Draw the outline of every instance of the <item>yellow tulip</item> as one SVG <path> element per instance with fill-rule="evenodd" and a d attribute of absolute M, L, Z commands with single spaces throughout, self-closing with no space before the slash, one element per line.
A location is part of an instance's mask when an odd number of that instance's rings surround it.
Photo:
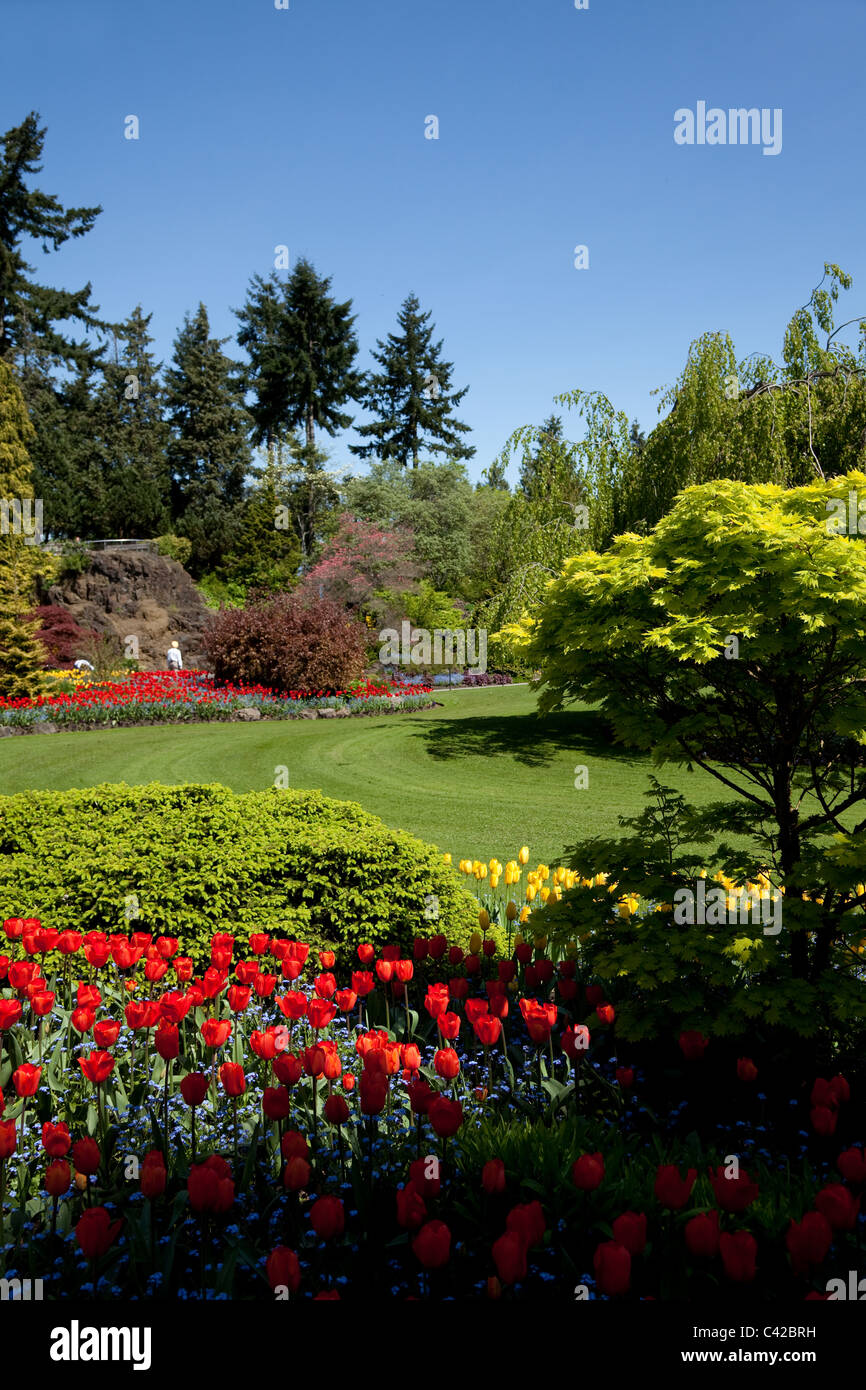
<path fill-rule="evenodd" d="M 525 905 L 521 910 L 519 919 L 522 924 L 528 921 L 531 914 L 530 909 Z"/>
<path fill-rule="evenodd" d="M 489 876 L 489 885 L 493 890 L 498 886 L 499 882 L 499 874 L 495 873 L 491 873 Z"/>
<path fill-rule="evenodd" d="M 509 900 L 505 910 L 508 921 L 513 922 L 517 916 L 518 910 L 516 905 L 513 900 Z"/>
<path fill-rule="evenodd" d="M 520 850 L 518 856 L 519 863 L 525 866 L 528 862 L 529 854 L 529 850 L 528 846 L 523 846 Z"/>
<path fill-rule="evenodd" d="M 542 886 L 540 889 L 540 895 L 542 902 L 546 903 L 550 895 L 550 889 L 546 886 Z"/>
<path fill-rule="evenodd" d="M 452 861 L 452 855 L 447 852 L 443 854 L 443 862 L 447 865 L 451 865 Z"/>
<path fill-rule="evenodd" d="M 547 943 L 547 935 L 538 935 L 534 937 L 534 946 L 536 950 L 545 950 Z"/>
<path fill-rule="evenodd" d="M 490 923 L 489 915 L 486 909 L 482 908 L 479 910 L 478 917 L 479 925 L 483 931 L 486 931 Z"/>
<path fill-rule="evenodd" d="M 476 955 L 480 952 L 482 945 L 483 939 L 480 932 L 473 932 L 469 941 L 470 952 Z"/>
<path fill-rule="evenodd" d="M 537 887 L 533 884 L 528 884 L 525 895 L 528 902 L 533 902 L 537 894 Z"/>
<path fill-rule="evenodd" d="M 570 959 L 576 956 L 578 949 L 577 942 L 571 941 L 566 944 L 565 951 L 566 957 Z"/>

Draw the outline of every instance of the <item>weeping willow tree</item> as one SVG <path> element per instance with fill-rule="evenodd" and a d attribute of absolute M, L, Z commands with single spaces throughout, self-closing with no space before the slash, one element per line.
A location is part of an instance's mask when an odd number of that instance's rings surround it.
<path fill-rule="evenodd" d="M 545 508 L 514 509 L 502 521 L 511 529 L 508 574 L 500 577 L 497 598 L 488 605 L 492 625 L 507 623 L 538 602 L 569 556 L 585 550 L 606 551 L 615 536 L 628 532 L 647 534 L 669 511 L 684 488 L 724 479 L 752 484 L 767 483 L 789 488 L 863 469 L 866 464 L 866 320 L 857 318 L 835 323 L 839 292 L 851 288 L 851 277 L 834 264 L 826 263 L 822 279 L 786 326 L 780 362 L 762 353 L 739 358 L 728 333 L 708 332 L 692 342 L 683 371 L 673 386 L 659 390 L 659 422 L 645 441 L 601 391 L 570 390 L 555 397 L 556 405 L 575 411 L 584 424 L 583 438 L 575 442 L 559 441 L 569 461 L 568 478 L 561 473 Z M 525 460 L 544 441 L 544 427 L 524 426 L 510 436 L 496 465 L 501 471 L 515 455 Z M 584 528 L 568 524 L 575 486 L 589 509 Z M 838 335 L 855 323 L 859 326 L 856 347 L 848 346 Z"/>

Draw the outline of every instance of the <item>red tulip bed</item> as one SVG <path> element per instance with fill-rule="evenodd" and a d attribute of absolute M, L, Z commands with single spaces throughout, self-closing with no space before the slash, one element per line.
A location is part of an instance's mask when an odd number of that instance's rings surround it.
<path fill-rule="evenodd" d="M 94 681 L 68 692 L 29 698 L 0 698 L 0 725 L 26 731 L 48 722 L 62 728 L 74 728 L 230 719 L 244 709 L 257 709 L 264 718 L 300 718 L 305 710 L 342 709 L 354 714 L 391 712 L 395 695 L 400 697 L 403 710 L 429 705 L 432 686 L 421 684 L 402 686 L 366 680 L 348 690 L 286 691 L 276 692 L 262 686 L 216 684 L 211 673 L 193 670 L 178 672 L 137 672 L 119 680 Z"/>
<path fill-rule="evenodd" d="M 214 935 L 209 966 L 199 978 L 175 938 L 53 930 L 34 919 L 7 919 L 0 968 L 0 1261 L 3 1278 L 43 1280 L 44 1299 L 250 1300 L 539 1299 L 549 1302 L 707 1299 L 722 1305 L 852 1297 L 850 1271 L 863 1270 L 861 1196 L 866 1177 L 862 1103 L 854 1079 L 829 1074 L 788 1089 L 760 1064 L 692 1031 L 671 1040 L 670 1050 L 616 1052 L 616 1003 L 568 957 L 557 960 L 525 942 L 503 957 L 490 939 L 468 955 L 441 936 L 417 938 L 411 953 L 363 944 L 343 971 L 330 953 L 284 937 Z"/>

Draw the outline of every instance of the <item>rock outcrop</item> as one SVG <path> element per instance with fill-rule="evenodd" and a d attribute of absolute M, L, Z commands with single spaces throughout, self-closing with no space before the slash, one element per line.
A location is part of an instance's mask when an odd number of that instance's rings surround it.
<path fill-rule="evenodd" d="M 130 635 L 138 638 L 141 669 L 165 669 L 165 653 L 173 639 L 179 642 L 185 668 L 207 669 L 202 637 L 211 617 L 191 577 L 178 562 L 148 551 L 107 550 L 93 553 L 90 568 L 79 574 L 67 574 L 48 589 L 46 602 L 64 607 L 81 627 L 117 636 L 123 644 Z"/>

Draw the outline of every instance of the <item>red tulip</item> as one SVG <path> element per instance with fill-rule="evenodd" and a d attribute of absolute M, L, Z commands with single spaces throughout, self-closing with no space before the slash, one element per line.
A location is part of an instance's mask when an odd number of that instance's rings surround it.
<path fill-rule="evenodd" d="M 222 1213 L 229 1210 L 234 1200 L 234 1184 L 230 1175 L 231 1171 L 226 1161 L 214 1155 L 202 1164 L 191 1167 L 188 1176 L 188 1190 L 190 1206 L 194 1212 Z"/>
<path fill-rule="evenodd" d="M 43 1147 L 47 1155 L 52 1158 L 64 1158 L 72 1145 L 67 1124 L 63 1121 L 56 1124 L 45 1122 L 42 1126 L 41 1134 Z"/>
<path fill-rule="evenodd" d="M 725 1275 L 734 1282 L 750 1282 L 755 1278 L 756 1266 L 757 1243 L 752 1235 L 744 1230 L 732 1234 L 723 1232 L 719 1240 L 719 1248 Z"/>
<path fill-rule="evenodd" d="M 624 1089 L 630 1089 L 633 1084 L 634 1078 L 634 1071 L 632 1068 L 620 1067 L 616 1069 L 615 1078 L 619 1085 Z"/>
<path fill-rule="evenodd" d="M 0 1160 L 10 1157 L 15 1151 L 17 1141 L 16 1134 L 16 1123 L 14 1120 L 0 1121 Z"/>
<path fill-rule="evenodd" d="M 94 1261 L 104 1255 L 114 1242 L 122 1224 L 120 1219 L 112 1223 L 108 1211 L 103 1207 L 92 1207 L 82 1213 L 75 1228 L 75 1233 L 78 1244 L 86 1258 Z"/>
<path fill-rule="evenodd" d="M 498 1157 L 486 1161 L 482 1170 L 481 1178 L 483 1190 L 489 1195 L 498 1194 L 505 1191 L 506 1183 L 506 1178 L 504 1161 Z"/>
<path fill-rule="evenodd" d="M 811 1120 L 813 1127 L 817 1134 L 827 1137 L 834 1134 L 838 1118 L 836 1110 L 823 1106 L 816 1106 L 811 1109 Z"/>
<path fill-rule="evenodd" d="M 450 1258 L 451 1233 L 447 1225 L 439 1219 L 425 1222 L 412 1240 L 412 1249 L 421 1264 L 428 1269 L 442 1268 Z"/>
<path fill-rule="evenodd" d="M 460 1073 L 460 1063 L 458 1055 L 452 1048 L 439 1049 L 434 1055 L 434 1067 L 438 1075 L 447 1080 L 453 1080 Z"/>
<path fill-rule="evenodd" d="M 689 1061 L 701 1060 L 709 1043 L 709 1039 L 696 1030 L 688 1030 L 681 1033 L 679 1039 L 679 1045 L 685 1059 Z"/>
<path fill-rule="evenodd" d="M 839 1155 L 836 1165 L 843 1178 L 847 1181 L 855 1183 L 866 1183 L 866 1149 L 851 1147 Z"/>
<path fill-rule="evenodd" d="M 456 1133 L 463 1121 L 463 1113 L 461 1103 L 440 1095 L 430 1102 L 427 1113 L 434 1131 L 439 1137 L 446 1138 Z"/>
<path fill-rule="evenodd" d="M 219 1075 L 221 1083 L 228 1097 L 237 1098 L 243 1095 L 246 1089 L 246 1081 L 243 1068 L 239 1063 L 225 1062 L 219 1067 Z"/>
<path fill-rule="evenodd" d="M 345 1224 L 344 1206 L 341 1200 L 330 1195 L 326 1195 L 317 1199 L 309 1209 L 309 1216 L 310 1222 L 319 1239 L 328 1240 L 343 1233 Z"/>
<path fill-rule="evenodd" d="M 191 1108 L 202 1104 L 208 1091 L 208 1078 L 200 1073 L 189 1073 L 181 1080 L 180 1089 L 184 1100 Z"/>
<path fill-rule="evenodd" d="M 287 1160 L 295 1156 L 307 1159 L 309 1152 L 309 1148 L 306 1140 L 303 1135 L 296 1131 L 288 1131 L 282 1135 L 281 1144 L 281 1154 Z"/>
<path fill-rule="evenodd" d="M 507 1230 L 515 1232 L 524 1242 L 527 1249 L 542 1244 L 546 1227 L 546 1218 L 540 1202 L 535 1200 L 530 1202 L 516 1205 L 508 1214 L 506 1221 Z"/>
<path fill-rule="evenodd" d="M 795 1274 L 804 1274 L 810 1266 L 822 1264 L 828 1253 L 833 1240 L 833 1231 L 829 1222 L 820 1211 L 808 1212 L 799 1223 L 791 1220 L 786 1236 L 786 1245 L 790 1255 L 792 1267 Z"/>
<path fill-rule="evenodd" d="M 830 1184 L 819 1191 L 815 1198 L 815 1206 L 826 1219 L 834 1231 L 854 1231 L 860 1207 L 860 1199 L 854 1197 L 850 1191 L 840 1184 Z"/>
<path fill-rule="evenodd" d="M 20 1019 L 22 1015 L 22 1007 L 21 1002 L 17 999 L 0 999 L 0 1031 L 8 1030 L 16 1024 Z"/>
<path fill-rule="evenodd" d="M 12 1079 L 17 1095 L 24 1098 L 35 1095 L 39 1086 L 42 1068 L 29 1063 L 24 1063 L 13 1072 Z"/>
<path fill-rule="evenodd" d="M 678 1168 L 673 1165 L 660 1165 L 657 1170 L 657 1174 L 654 1186 L 655 1195 L 661 1204 L 674 1210 L 678 1210 L 685 1206 L 688 1201 L 697 1176 L 695 1169 L 689 1169 L 685 1179 L 681 1178 Z"/>
<path fill-rule="evenodd" d="M 502 1029 L 501 1020 L 486 1014 L 475 1019 L 473 1026 L 477 1037 L 482 1046 L 489 1047 L 495 1045 L 499 1040 Z"/>
<path fill-rule="evenodd" d="M 719 1213 L 717 1209 L 707 1214 L 698 1214 L 687 1222 L 684 1229 L 685 1241 L 689 1251 L 694 1257 L 712 1258 L 719 1252 Z"/>
<path fill-rule="evenodd" d="M 141 1165 L 140 1178 L 141 1191 L 145 1198 L 152 1199 L 162 1195 L 165 1191 L 167 1180 L 167 1173 L 164 1157 L 160 1150 L 151 1150 L 145 1157 Z"/>
<path fill-rule="evenodd" d="M 413 1183 L 410 1182 L 396 1192 L 397 1216 L 398 1223 L 403 1229 L 416 1230 L 425 1222 L 427 1216 L 427 1209 L 423 1198 Z"/>
<path fill-rule="evenodd" d="M 63 1159 L 56 1159 L 47 1167 L 44 1183 L 45 1190 L 51 1197 L 59 1197 L 69 1190 L 72 1179 L 72 1174 L 69 1164 Z"/>
<path fill-rule="evenodd" d="M 379 1115 L 384 1108 L 388 1090 L 388 1082 L 387 1075 L 380 1071 L 366 1069 L 361 1073 L 360 1084 L 360 1101 L 362 1114 L 371 1115 Z"/>
<path fill-rule="evenodd" d="M 626 1211 L 616 1218 L 612 1224 L 612 1232 L 614 1241 L 624 1246 L 632 1256 L 642 1253 L 646 1245 L 646 1230 L 647 1222 L 645 1214 Z"/>
<path fill-rule="evenodd" d="M 284 1185 L 288 1191 L 299 1191 L 305 1189 L 310 1181 L 311 1167 L 306 1159 L 297 1155 L 293 1155 L 287 1160 L 283 1176 Z"/>
<path fill-rule="evenodd" d="M 507 1231 L 493 1245 L 492 1254 L 498 1277 L 503 1284 L 514 1284 L 525 1278 L 527 1273 L 527 1245 L 515 1231 Z"/>
<path fill-rule="evenodd" d="M 336 1006 L 331 1002 L 318 998 L 314 998 L 309 1001 L 307 1008 L 307 1017 L 310 1024 L 314 1029 L 319 1030 L 327 1027 L 336 1015 Z"/>
<path fill-rule="evenodd" d="M 179 1056 L 180 1044 L 178 1025 L 162 1022 L 155 1033 L 155 1047 L 159 1057 L 168 1062 L 174 1060 Z"/>
<path fill-rule="evenodd" d="M 335 1125 L 342 1125 L 349 1119 L 349 1108 L 343 1097 L 337 1094 L 332 1094 L 325 1102 L 323 1109 L 324 1117 L 328 1123 Z"/>
<path fill-rule="evenodd" d="M 604 1177 L 604 1160 L 600 1151 L 593 1154 L 584 1154 L 574 1161 L 572 1168 L 572 1181 L 575 1187 L 584 1191 L 591 1191 L 597 1189 Z"/>
<path fill-rule="evenodd" d="M 110 1053 L 103 1051 L 93 1051 L 88 1058 L 79 1058 L 78 1063 L 84 1076 L 94 1085 L 100 1085 L 109 1077 L 115 1066 L 115 1059 Z"/>
<path fill-rule="evenodd" d="M 97 1144 L 92 1138 L 86 1137 L 75 1142 L 72 1147 L 71 1155 L 76 1172 L 88 1176 L 98 1173 L 101 1161 L 101 1154 Z"/>
<path fill-rule="evenodd" d="M 283 1085 L 291 1087 L 299 1081 L 304 1073 L 304 1066 L 301 1060 L 293 1054 L 286 1053 L 274 1059 L 273 1066 L 274 1073 Z"/>
<path fill-rule="evenodd" d="M 755 1081 L 758 1074 L 758 1070 L 754 1062 L 750 1058 L 742 1057 L 737 1060 L 737 1076 L 742 1082 L 750 1083 Z"/>
<path fill-rule="evenodd" d="M 759 1194 L 759 1187 L 749 1176 L 745 1169 L 739 1169 L 735 1177 L 727 1177 L 723 1166 L 718 1166 L 715 1170 L 709 1169 L 710 1181 L 718 1205 L 723 1211 L 731 1213 L 740 1213 L 753 1203 Z"/>
<path fill-rule="evenodd" d="M 226 998 L 232 1013 L 237 1014 L 246 1011 L 249 1005 L 252 992 L 250 986 L 236 985 L 232 985 L 228 990 L 226 994 Z"/>
<path fill-rule="evenodd" d="M 232 1024 L 229 1020 L 208 1019 L 201 1026 L 200 1031 L 207 1047 L 217 1048 L 223 1046 L 230 1036 Z"/>
<path fill-rule="evenodd" d="M 265 1115 L 269 1120 L 275 1122 L 285 1119 L 289 1115 L 290 1103 L 289 1095 L 284 1085 L 273 1088 L 265 1088 L 262 1095 L 262 1108 Z"/>
<path fill-rule="evenodd" d="M 593 1265 L 599 1289 L 604 1294 L 615 1296 L 625 1293 L 630 1288 L 631 1264 L 631 1256 L 627 1248 L 614 1239 L 600 1244 L 594 1254 Z"/>
<path fill-rule="evenodd" d="M 284 1246 L 277 1246 L 266 1261 L 266 1273 L 272 1292 L 285 1287 L 291 1293 L 296 1292 L 301 1282 L 301 1274 L 299 1261 L 295 1252 Z"/>

